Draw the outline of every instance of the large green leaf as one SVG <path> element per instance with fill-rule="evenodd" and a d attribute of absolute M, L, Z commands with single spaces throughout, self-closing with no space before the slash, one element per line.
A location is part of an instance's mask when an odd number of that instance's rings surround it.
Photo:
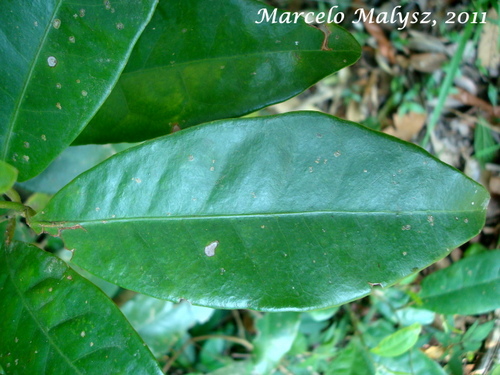
<path fill-rule="evenodd" d="M 324 46 L 324 33 L 306 24 L 301 19 L 296 23 L 284 24 L 267 22 L 257 23 L 262 19 L 260 9 L 273 10 L 260 2 L 249 0 L 162 0 L 159 4 L 155 15 L 139 40 L 117 85 L 104 105 L 78 139 L 79 143 L 135 142 L 170 133 L 175 126 L 183 128 L 203 122 L 245 114 L 273 103 L 280 102 L 297 94 L 327 75 L 355 62 L 360 56 L 360 44 L 345 30 L 332 23 L 328 46 Z"/>
<path fill-rule="evenodd" d="M 187 299 L 196 304 L 224 308 L 249 308 L 267 310 L 300 310 L 315 309 L 341 304 L 368 294 L 374 285 L 389 285 L 445 256 L 449 251 L 477 234 L 483 226 L 488 195 L 483 187 L 416 146 L 368 129 L 360 125 L 315 112 L 298 112 L 272 117 L 221 121 L 192 128 L 131 148 L 112 157 L 74 180 L 57 194 L 32 223 L 39 231 L 62 232 L 68 248 L 74 249 L 73 261 L 90 272 L 119 285 L 164 299 Z"/>
<path fill-rule="evenodd" d="M 2 246 L 0 264 L 0 309 L 2 316 L 0 323 L 0 364 L 8 374 L 162 374 L 152 355 L 115 305 L 97 288 L 68 267 L 62 260 L 35 247 L 19 243 L 14 243 L 9 246 Z"/>
<path fill-rule="evenodd" d="M 66 0 L 9 1 L 2 1 L 0 19 L 0 160 L 6 160 L 19 170 L 20 181 L 26 180 L 42 171 L 46 165 L 71 143 L 101 105 L 110 92 L 124 66 L 135 42 L 144 28 L 153 12 L 157 0 L 136 0 L 123 2 L 84 0 L 77 2 Z"/>
<path fill-rule="evenodd" d="M 460 314 L 464 315 L 484 313 L 495 309 L 500 308 L 500 250 L 496 250 L 482 253 L 465 258 L 447 268 L 441 270 L 430 275 L 423 280 L 420 296 L 424 308 L 445 314 Z"/>

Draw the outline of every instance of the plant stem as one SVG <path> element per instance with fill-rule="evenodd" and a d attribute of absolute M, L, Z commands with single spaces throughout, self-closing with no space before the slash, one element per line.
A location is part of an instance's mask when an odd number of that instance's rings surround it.
<path fill-rule="evenodd" d="M 445 78 L 440 90 L 438 98 L 438 102 L 432 113 L 431 117 L 427 126 L 426 134 L 422 142 L 422 147 L 425 148 L 428 144 L 431 135 L 440 117 L 447 97 L 453 84 L 453 82 L 461 62 L 466 45 L 469 40 L 473 30 L 473 24 L 469 23 L 466 27 L 464 32 L 461 38 L 456 52 L 453 57 L 451 62 L 447 69 Z"/>
<path fill-rule="evenodd" d="M 0 201 L 0 209 L 5 209 L 19 211 L 24 212 L 26 208 L 26 206 L 25 206 L 21 203 L 9 201 Z"/>

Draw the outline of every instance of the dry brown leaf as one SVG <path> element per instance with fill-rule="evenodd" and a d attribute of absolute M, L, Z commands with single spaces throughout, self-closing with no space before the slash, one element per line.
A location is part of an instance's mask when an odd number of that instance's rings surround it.
<path fill-rule="evenodd" d="M 380 103 L 383 97 L 387 96 L 387 93 L 383 91 L 382 82 L 383 77 L 379 69 L 373 69 L 370 74 L 368 81 L 364 88 L 363 97 L 360 110 L 365 119 L 370 116 L 376 116 L 378 112 L 378 108 L 380 107 Z"/>
<path fill-rule="evenodd" d="M 463 371 L 464 371 L 463 374 L 466 375 L 472 375 L 472 371 L 473 371 L 475 365 L 473 364 L 468 364 L 464 366 Z"/>
<path fill-rule="evenodd" d="M 432 73 L 437 70 L 441 68 L 443 64 L 447 61 L 447 56 L 442 53 L 423 53 L 419 54 L 412 54 L 410 58 L 410 66 L 414 69 L 418 71 L 428 73 Z"/>
<path fill-rule="evenodd" d="M 429 357 L 434 360 L 439 360 L 444 354 L 444 348 L 440 346 L 431 346 L 424 350 L 424 353 Z"/>
<path fill-rule="evenodd" d="M 489 117 L 490 116 L 500 117 L 500 106 L 493 106 L 489 103 L 475 96 L 464 90 L 459 88 L 459 93 L 451 96 L 461 102 L 461 103 L 475 107 L 476 107 L 488 113 Z"/>
<path fill-rule="evenodd" d="M 491 9 L 487 15 L 487 19 L 489 19 L 483 28 L 480 39 L 478 49 L 478 59 L 480 60 L 483 67 L 489 70 L 491 76 L 496 76 L 499 74 L 500 60 L 500 49 L 499 47 L 500 29 L 498 22 L 499 17 L 495 9 Z"/>
<path fill-rule="evenodd" d="M 489 188 L 490 192 L 495 194 L 500 195 L 500 177 L 498 176 L 492 176 L 490 179 L 489 184 Z"/>
<path fill-rule="evenodd" d="M 414 30 L 409 31 L 410 36 L 408 42 L 408 48 L 415 51 L 426 52 L 445 53 L 446 49 L 445 45 L 440 39 L 426 33 L 421 32 Z"/>
<path fill-rule="evenodd" d="M 384 32 L 379 24 L 374 23 L 368 22 L 364 22 L 364 25 L 369 34 L 375 38 L 379 47 L 380 54 L 386 58 L 391 64 L 394 64 L 396 60 L 395 56 L 396 56 L 395 50 L 388 38 L 386 37 Z"/>
<path fill-rule="evenodd" d="M 366 119 L 366 118 L 361 111 L 361 104 L 353 100 L 351 101 L 350 101 L 347 107 L 346 116 L 347 120 L 355 122 L 360 122 Z"/>
<path fill-rule="evenodd" d="M 383 129 L 385 133 L 395 136 L 401 139 L 406 141 L 410 141 L 413 137 L 419 133 L 425 123 L 428 115 L 414 112 L 409 112 L 408 114 L 402 115 L 395 114 L 393 117 L 395 127 L 391 128 Z"/>

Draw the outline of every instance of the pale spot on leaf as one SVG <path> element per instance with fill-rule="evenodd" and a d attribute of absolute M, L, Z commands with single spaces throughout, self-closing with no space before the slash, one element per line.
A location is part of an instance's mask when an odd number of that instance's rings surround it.
<path fill-rule="evenodd" d="M 58 62 L 56 58 L 53 56 L 49 56 L 47 59 L 48 66 L 50 67 L 54 67 L 56 66 Z"/>
<path fill-rule="evenodd" d="M 218 245 L 219 245 L 219 241 L 214 241 L 207 245 L 204 250 L 205 254 L 209 257 L 211 257 L 215 255 L 215 251 Z"/>

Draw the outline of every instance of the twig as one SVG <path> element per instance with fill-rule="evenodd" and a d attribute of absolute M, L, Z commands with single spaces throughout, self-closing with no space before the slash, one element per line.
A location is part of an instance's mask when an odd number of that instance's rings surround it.
<path fill-rule="evenodd" d="M 241 318 L 240 314 L 238 310 L 231 310 L 233 316 L 237 326 L 238 332 L 238 337 L 245 339 L 245 328 L 241 319 Z"/>
<path fill-rule="evenodd" d="M 471 94 L 463 89 L 459 88 L 459 93 L 451 96 L 456 99 L 465 105 L 469 105 L 480 109 L 488 113 L 489 116 L 494 117 L 500 117 L 500 106 L 493 106 L 489 103 L 484 100 L 477 97 Z"/>

